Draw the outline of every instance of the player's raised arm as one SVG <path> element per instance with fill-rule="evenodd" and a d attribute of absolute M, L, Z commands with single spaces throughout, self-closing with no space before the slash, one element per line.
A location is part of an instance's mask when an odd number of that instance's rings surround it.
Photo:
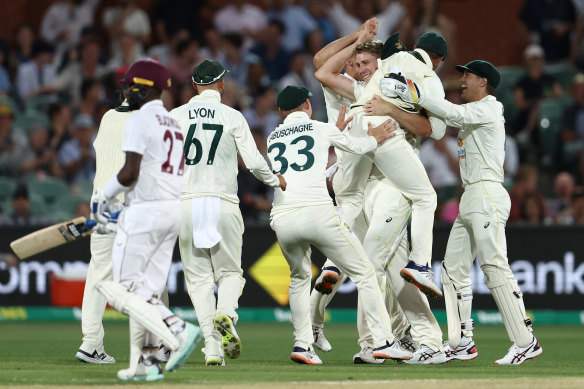
<path fill-rule="evenodd" d="M 340 71 L 348 60 L 352 57 L 354 49 L 358 44 L 368 41 L 374 36 L 377 30 L 377 19 L 371 19 L 367 21 L 365 29 L 360 32 L 358 37 L 352 44 L 337 52 L 331 57 L 316 71 L 315 76 L 324 86 L 328 87 L 336 93 L 351 100 L 355 100 L 354 89 L 354 82 L 341 75 Z"/>

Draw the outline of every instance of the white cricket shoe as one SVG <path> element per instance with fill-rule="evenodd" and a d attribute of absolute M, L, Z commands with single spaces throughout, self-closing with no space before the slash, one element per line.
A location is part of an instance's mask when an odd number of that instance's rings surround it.
<path fill-rule="evenodd" d="M 205 357 L 205 364 L 208 366 L 225 366 L 225 362 L 221 348 L 221 347 L 218 341 L 213 340 L 208 342 L 207 343 L 204 349 Z"/>
<path fill-rule="evenodd" d="M 411 351 L 406 350 L 400 345 L 398 341 L 395 340 L 390 344 L 387 340 L 385 345 L 374 349 L 372 355 L 374 358 L 381 359 L 406 360 L 411 359 L 413 355 Z"/>
<path fill-rule="evenodd" d="M 314 339 L 314 341 L 313 345 L 320 350 L 325 351 L 323 352 L 328 352 L 332 350 L 332 346 L 331 345 L 324 335 L 324 327 L 322 326 L 313 325 L 312 327 Z"/>
<path fill-rule="evenodd" d="M 353 356 L 353 364 L 383 364 L 385 361 L 385 359 L 379 358 L 375 358 L 373 355 L 373 348 L 369 347 L 362 347 L 361 351 Z"/>
<path fill-rule="evenodd" d="M 104 349 L 100 354 L 96 349 L 91 353 L 89 353 L 80 348 L 79 349 L 75 356 L 76 359 L 83 362 L 97 364 L 115 364 L 116 362 L 115 358 L 107 354 Z"/>
<path fill-rule="evenodd" d="M 291 355 L 291 360 L 295 362 L 300 364 L 321 365 L 322 363 L 321 359 L 317 355 L 312 348 L 304 349 L 305 348 L 295 346 Z"/>
<path fill-rule="evenodd" d="M 317 279 L 315 283 L 314 289 L 323 294 L 329 295 L 328 294 L 332 293 L 333 287 L 338 281 L 340 277 L 340 270 L 336 267 L 332 266 L 328 266 L 323 268 L 321 274 Z"/>
<path fill-rule="evenodd" d="M 416 343 L 411 335 L 410 328 L 411 330 L 411 325 L 406 331 L 405 336 L 399 340 L 400 345 L 405 349 L 412 352 L 416 351 L 417 348 Z"/>
<path fill-rule="evenodd" d="M 154 357 L 159 361 L 162 363 L 166 363 L 169 359 L 170 358 L 171 350 L 168 348 L 163 344 L 161 344 L 158 350 L 154 353 Z"/>
<path fill-rule="evenodd" d="M 239 357 L 242 349 L 242 345 L 232 320 L 230 317 L 224 314 L 217 314 L 214 319 L 214 325 L 217 330 L 222 336 L 222 342 L 224 353 L 227 357 L 231 359 L 235 359 Z"/>
<path fill-rule="evenodd" d="M 422 266 L 417 265 L 414 261 L 409 261 L 405 268 L 400 271 L 400 276 L 405 280 L 413 284 L 429 297 L 434 298 L 440 298 L 443 296 L 441 291 L 434 281 L 428 265 Z"/>
<path fill-rule="evenodd" d="M 465 337 L 463 336 L 458 346 L 456 347 L 451 346 L 448 341 L 444 343 L 444 350 L 446 355 L 447 361 L 456 360 L 466 361 L 475 359 L 478 355 L 478 351 L 472 338 Z"/>
<path fill-rule="evenodd" d="M 193 351 L 197 344 L 202 338 L 202 332 L 199 327 L 185 321 L 186 326 L 184 330 L 176 335 L 180 342 L 179 348 L 171 353 L 164 370 L 171 372 L 177 370 L 184 365 Z"/>
<path fill-rule="evenodd" d="M 159 361 L 154 358 L 145 359 L 141 356 L 138 362 L 138 364 L 135 370 L 130 368 L 117 371 L 117 376 L 120 380 L 127 381 L 156 381 L 163 380 L 164 377 L 161 366 Z"/>
<path fill-rule="evenodd" d="M 413 358 L 404 362 L 410 364 L 440 364 L 448 362 L 445 352 L 439 350 L 435 351 L 427 346 L 422 344 L 413 354 Z"/>
<path fill-rule="evenodd" d="M 540 355 L 541 355 L 543 350 L 536 338 L 532 335 L 532 340 L 530 344 L 526 347 L 522 348 L 518 346 L 514 343 L 511 347 L 508 352 L 503 358 L 496 361 L 495 362 L 496 365 L 520 365 L 527 360 L 535 358 Z"/>

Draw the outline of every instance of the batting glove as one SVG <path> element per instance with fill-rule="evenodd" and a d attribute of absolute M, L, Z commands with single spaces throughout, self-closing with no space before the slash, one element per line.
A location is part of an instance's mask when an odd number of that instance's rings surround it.
<path fill-rule="evenodd" d="M 117 198 L 107 199 L 105 195 L 103 190 L 94 190 L 91 200 L 91 218 L 97 221 L 101 225 L 106 225 L 111 222 L 111 220 L 115 219 L 117 224 L 117 217 L 121 210 L 122 206 Z"/>
<path fill-rule="evenodd" d="M 382 94 L 388 97 L 398 97 L 406 102 L 413 103 L 418 103 L 422 96 L 420 89 L 416 83 L 410 79 L 407 79 L 401 72 L 393 72 L 392 68 L 392 72 L 384 75 L 384 77 L 380 81 L 380 89 Z"/>

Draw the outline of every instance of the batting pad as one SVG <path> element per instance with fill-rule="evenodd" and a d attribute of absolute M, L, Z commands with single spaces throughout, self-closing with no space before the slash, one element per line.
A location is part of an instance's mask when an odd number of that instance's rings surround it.
<path fill-rule="evenodd" d="M 516 281 L 507 278 L 502 270 L 495 266 L 489 265 L 483 265 L 482 269 L 484 273 L 487 286 L 490 290 L 499 310 L 511 341 L 521 347 L 525 347 L 530 344 L 531 338 L 530 326 L 532 321 L 526 315 L 521 292 L 518 287 Z"/>
<path fill-rule="evenodd" d="M 147 332 L 143 326 L 139 324 L 137 320 L 131 317 L 129 319 L 130 343 L 130 364 L 129 369 L 133 376 L 137 368 L 140 357 L 142 353 L 142 349 L 146 342 Z"/>
<path fill-rule="evenodd" d="M 116 282 L 108 280 L 100 281 L 96 286 L 97 290 L 103 295 L 112 306 L 120 312 L 129 316 L 134 319 L 141 325 L 151 332 L 159 337 L 164 345 L 172 350 L 178 349 L 180 343 L 164 322 L 156 306 L 149 303 L 139 296 L 127 291 L 125 287 Z"/>

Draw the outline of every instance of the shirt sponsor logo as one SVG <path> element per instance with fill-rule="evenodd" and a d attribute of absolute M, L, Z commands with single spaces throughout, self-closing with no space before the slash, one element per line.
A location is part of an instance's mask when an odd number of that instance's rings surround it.
<path fill-rule="evenodd" d="M 458 158 L 461 159 L 465 159 L 466 157 L 466 150 L 464 149 L 458 149 Z"/>

